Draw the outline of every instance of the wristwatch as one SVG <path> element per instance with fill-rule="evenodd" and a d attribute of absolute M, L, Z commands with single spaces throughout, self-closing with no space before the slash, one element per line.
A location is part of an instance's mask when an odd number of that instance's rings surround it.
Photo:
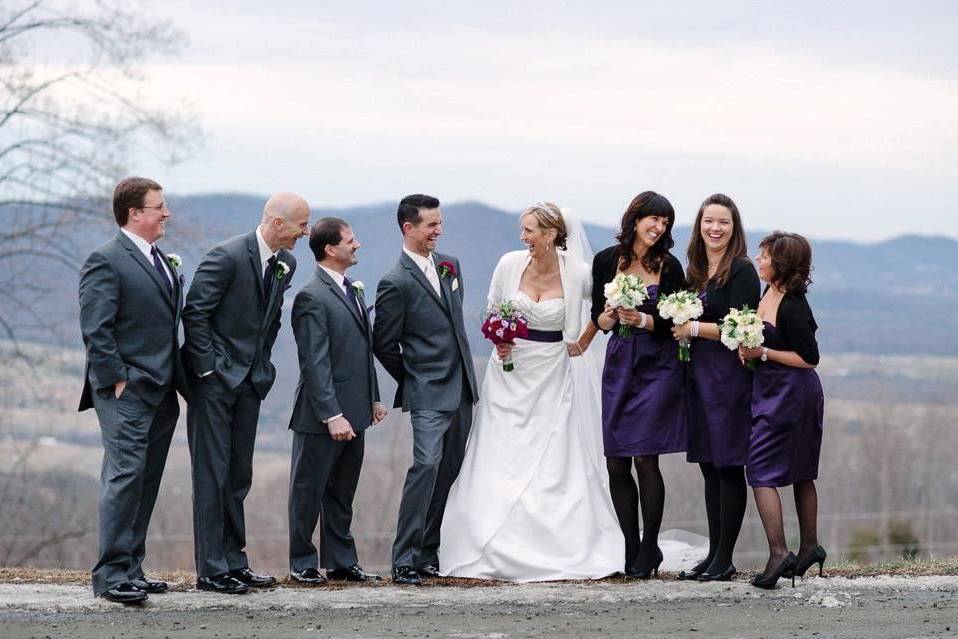
<path fill-rule="evenodd" d="M 760 358 L 761 362 L 766 362 L 768 359 L 768 348 L 763 346 Z"/>

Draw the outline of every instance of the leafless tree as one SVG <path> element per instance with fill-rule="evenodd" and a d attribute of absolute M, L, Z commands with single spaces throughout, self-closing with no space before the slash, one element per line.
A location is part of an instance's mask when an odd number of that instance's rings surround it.
<path fill-rule="evenodd" d="M 15 341 L 25 327 L 50 329 L 54 320 L 40 302 L 57 287 L 40 283 L 56 279 L 37 277 L 37 273 L 63 272 L 62 268 L 75 269 L 81 261 L 83 240 L 89 238 L 90 228 L 109 220 L 105 198 L 115 181 L 123 175 L 126 159 L 145 152 L 174 163 L 192 151 L 202 135 L 185 110 L 167 104 L 163 92 L 152 87 L 147 94 L 143 65 L 151 56 L 175 54 L 185 43 L 185 36 L 168 22 L 143 13 L 137 1 L 97 0 L 80 3 L 63 0 L 3 0 L 0 4 L 0 221 L 0 335 Z"/>

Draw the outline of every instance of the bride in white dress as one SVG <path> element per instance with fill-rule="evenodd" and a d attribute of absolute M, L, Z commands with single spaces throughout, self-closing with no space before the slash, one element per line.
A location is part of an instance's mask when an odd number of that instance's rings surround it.
<path fill-rule="evenodd" d="M 517 341 L 515 348 L 499 347 L 488 362 L 477 412 L 459 476 L 450 493 L 441 526 L 440 573 L 449 576 L 529 581 L 600 578 L 622 571 L 625 543 L 609 496 L 608 479 L 602 452 L 599 389 L 602 354 L 588 348 L 596 332 L 590 328 L 579 335 L 591 290 L 591 271 L 582 260 L 555 248 L 566 246 L 566 223 L 555 204 L 540 202 L 520 215 L 521 237 L 530 250 L 506 253 L 497 264 L 488 298 L 490 303 L 512 300 L 526 316 L 534 339 Z M 515 370 L 504 373 L 501 357 L 511 355 Z M 584 243 L 584 236 L 571 240 Z"/>

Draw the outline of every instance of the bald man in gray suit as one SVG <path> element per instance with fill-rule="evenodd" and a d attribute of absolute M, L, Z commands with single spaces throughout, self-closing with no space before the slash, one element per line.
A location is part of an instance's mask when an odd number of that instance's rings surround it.
<path fill-rule="evenodd" d="M 145 540 L 179 411 L 176 389 L 187 396 L 188 388 L 180 357 L 177 332 L 182 304 L 182 281 L 178 269 L 181 260 L 173 254 L 166 255 L 155 243 L 165 234 L 165 225 L 170 216 L 160 184 L 146 178 L 132 177 L 119 182 L 113 193 L 113 212 L 120 229 L 116 236 L 92 252 L 81 270 L 79 288 L 80 322 L 87 359 L 79 411 L 95 408 L 100 425 L 104 450 L 99 501 L 98 559 L 92 575 L 94 595 L 117 603 L 134 604 L 147 600 L 147 594 L 167 591 L 167 583 L 147 578 L 144 573 Z"/>
<path fill-rule="evenodd" d="M 289 288 L 297 263 L 291 251 L 298 239 L 308 234 L 309 207 L 303 199 L 287 192 L 271 196 L 265 206 L 260 225 L 252 232 L 226 240 L 211 249 L 202 259 L 187 294 L 183 317 L 185 331 L 184 360 L 191 373 L 193 400 L 189 403 L 187 424 L 192 464 L 195 555 L 199 589 L 226 594 L 243 594 L 250 586 L 263 587 L 276 583 L 274 577 L 255 574 L 250 568 L 245 550 L 246 540 L 244 501 L 252 485 L 252 460 L 260 405 L 275 380 L 275 371 L 270 354 L 278 333 L 284 293 Z"/>

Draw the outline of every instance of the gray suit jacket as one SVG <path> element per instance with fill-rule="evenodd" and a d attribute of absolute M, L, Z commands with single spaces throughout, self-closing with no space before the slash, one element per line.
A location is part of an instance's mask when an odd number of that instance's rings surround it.
<path fill-rule="evenodd" d="M 91 253 L 81 270 L 79 287 L 80 325 L 87 356 L 83 390 L 79 407 L 81 411 L 93 407 L 92 392 L 113 387 L 116 383 L 126 380 L 128 390 L 151 405 L 157 406 L 173 384 L 187 398 L 189 392 L 180 357 L 177 333 L 182 303 L 182 276 L 171 265 L 173 293 L 172 297 L 154 266 L 128 237 L 119 231 L 115 237 Z M 160 251 L 161 258 L 169 265 L 168 257 Z"/>
<path fill-rule="evenodd" d="M 317 267 L 315 274 L 296 296 L 292 309 L 291 320 L 297 345 L 300 375 L 289 429 L 306 433 L 328 433 L 328 426 L 321 421 L 342 413 L 358 433 L 372 423 L 372 403 L 380 401 L 372 348 L 372 330 L 362 293 L 356 295 L 363 308 L 361 313 L 357 305 L 349 301 L 343 291 L 323 269 Z"/>
<path fill-rule="evenodd" d="M 191 283 L 183 313 L 185 334 L 184 363 L 195 376 L 213 370 L 229 389 L 238 387 L 248 375 L 260 398 L 265 398 L 275 378 L 275 369 L 271 362 L 271 350 L 279 330 L 283 295 L 289 287 L 296 268 L 296 261 L 292 253 L 282 248 L 276 259 L 289 267 L 289 272 L 273 281 L 269 299 L 264 299 L 263 276 L 256 236 L 255 231 L 227 240 L 213 247 L 202 259 Z"/>
<path fill-rule="evenodd" d="M 458 408 L 464 383 L 469 385 L 473 401 L 478 401 L 478 389 L 462 313 L 464 295 L 460 265 L 457 259 L 451 256 L 432 253 L 439 273 L 442 261 L 453 264 L 456 275 L 440 279 L 442 298 L 438 296 L 422 271 L 404 251 L 397 265 L 382 277 L 378 285 L 374 331 L 374 348 L 376 356 L 398 384 L 394 407 L 401 406 L 404 411 L 423 409 L 450 411 Z"/>

